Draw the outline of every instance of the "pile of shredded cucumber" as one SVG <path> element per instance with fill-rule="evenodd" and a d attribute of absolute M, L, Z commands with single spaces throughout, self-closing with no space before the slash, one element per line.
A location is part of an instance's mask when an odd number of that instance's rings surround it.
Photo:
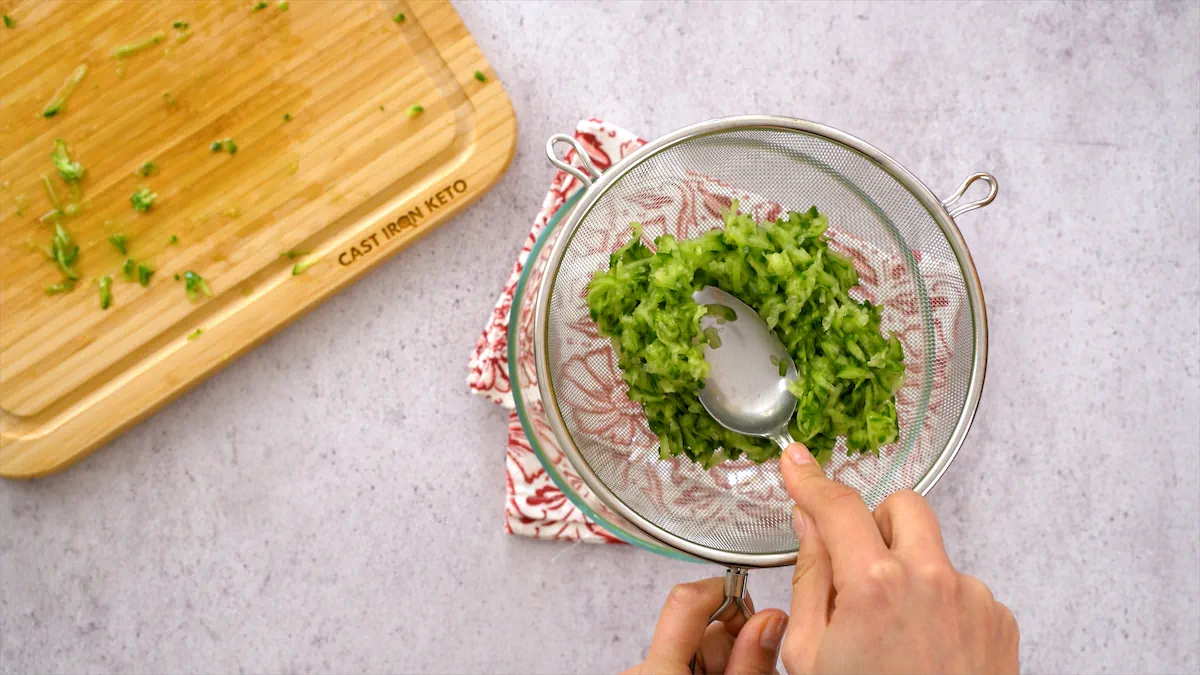
<path fill-rule="evenodd" d="M 659 437 L 661 458 L 683 455 L 707 468 L 744 455 L 758 463 L 780 456 L 780 449 L 767 439 L 744 436 L 721 427 L 704 409 L 697 398 L 710 369 L 702 350 L 716 334 L 703 332 L 699 319 L 715 309 L 693 302 L 693 291 L 713 285 L 744 301 L 777 333 L 796 364 L 797 379 L 787 385 L 799 400 L 790 433 L 822 461 L 828 457 L 839 437 L 845 437 L 848 454 L 873 452 L 898 438 L 895 393 L 903 383 L 905 370 L 902 343 L 893 335 L 881 335 L 879 309 L 870 303 L 855 301 L 848 293 L 859 281 L 852 261 L 830 250 L 825 235 L 828 220 L 814 207 L 803 213 L 791 212 L 773 222 L 758 223 L 737 211 L 737 202 L 724 217 L 724 227 L 682 242 L 667 234 L 655 240 L 654 250 L 641 242 L 642 226 L 634 222 L 630 241 L 611 255 L 608 269 L 596 273 L 588 286 L 587 304 L 600 333 L 611 338 L 630 398 L 644 408 L 651 430 Z"/>

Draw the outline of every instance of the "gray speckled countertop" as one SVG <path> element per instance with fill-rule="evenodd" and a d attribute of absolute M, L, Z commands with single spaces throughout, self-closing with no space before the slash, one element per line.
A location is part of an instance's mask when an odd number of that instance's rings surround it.
<path fill-rule="evenodd" d="M 1200 665 L 1200 14 L 1197 3 L 1075 4 L 488 4 L 458 6 L 511 95 L 521 127 L 517 156 L 501 184 L 471 209 L 74 469 L 44 481 L 0 484 L 0 669 L 4 672 L 613 672 L 639 660 L 668 586 L 718 570 L 666 560 L 629 548 L 541 543 L 502 535 L 504 413 L 467 393 L 465 362 L 552 176 L 542 152 L 545 138 L 592 114 L 652 137 L 701 119 L 742 112 L 774 112 L 822 121 L 858 135 L 891 154 L 943 195 L 973 170 L 991 170 L 1002 183 L 997 203 L 960 220 L 988 296 L 991 347 L 987 384 L 974 428 L 955 464 L 932 494 L 955 564 L 990 584 L 1021 622 L 1023 668 L 1029 672 L 1195 672 Z M 752 573 L 757 604 L 786 606 L 789 569 Z"/>

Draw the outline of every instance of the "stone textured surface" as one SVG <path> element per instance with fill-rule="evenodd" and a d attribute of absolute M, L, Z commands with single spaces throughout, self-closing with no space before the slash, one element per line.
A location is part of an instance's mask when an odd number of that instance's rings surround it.
<path fill-rule="evenodd" d="M 996 204 L 960 219 L 987 293 L 992 350 L 983 402 L 973 431 L 955 464 L 932 495 L 956 565 L 988 582 L 1021 621 L 1023 668 L 1029 672 L 1195 672 L 1200 665 L 1200 522 L 1200 10 L 1196 4 L 886 4 L 461 4 L 459 10 L 510 91 L 522 132 L 513 167 L 493 192 L 464 214 L 76 468 L 45 481 L 0 484 L 0 670 L 7 672 L 613 672 L 639 660 L 669 585 L 718 570 L 664 560 L 630 548 L 537 543 L 501 534 L 504 415 L 466 390 L 464 363 L 552 175 L 542 153 L 544 138 L 594 114 L 652 137 L 694 121 L 741 112 L 774 112 L 817 120 L 851 131 L 889 152 L 942 195 L 973 170 L 990 170 L 1002 183 Z M 758 606 L 787 603 L 788 570 L 752 574 Z"/>

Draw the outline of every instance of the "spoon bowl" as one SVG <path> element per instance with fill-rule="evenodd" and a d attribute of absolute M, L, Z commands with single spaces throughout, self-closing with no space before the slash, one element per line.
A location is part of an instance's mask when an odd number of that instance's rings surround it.
<path fill-rule="evenodd" d="M 787 428 L 796 408 L 797 400 L 787 387 L 788 381 L 797 378 L 795 365 L 782 342 L 753 309 L 732 295 L 711 285 L 693 293 L 693 299 L 698 305 L 716 305 L 701 320 L 701 327 L 708 339 L 703 351 L 711 369 L 699 396 L 700 402 L 712 417 L 725 428 L 746 435 L 770 438 L 782 448 L 793 442 Z"/>

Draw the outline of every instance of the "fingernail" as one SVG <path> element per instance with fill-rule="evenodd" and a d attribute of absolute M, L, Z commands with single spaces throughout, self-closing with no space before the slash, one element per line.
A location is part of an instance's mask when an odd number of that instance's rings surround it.
<path fill-rule="evenodd" d="M 788 455 L 792 462 L 798 465 L 802 466 L 813 462 L 813 457 L 807 448 L 803 445 L 799 443 L 793 443 L 788 448 Z"/>
<path fill-rule="evenodd" d="M 773 652 L 778 652 L 789 621 L 788 615 L 782 615 L 771 620 L 761 633 L 760 640 L 760 644 L 763 649 Z"/>
<path fill-rule="evenodd" d="M 797 507 L 793 507 L 793 511 L 792 515 L 793 521 L 793 526 L 797 539 L 803 539 L 803 537 L 807 527 L 807 520 L 802 511 Z"/>

